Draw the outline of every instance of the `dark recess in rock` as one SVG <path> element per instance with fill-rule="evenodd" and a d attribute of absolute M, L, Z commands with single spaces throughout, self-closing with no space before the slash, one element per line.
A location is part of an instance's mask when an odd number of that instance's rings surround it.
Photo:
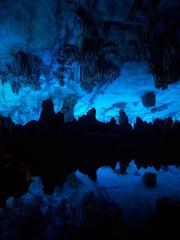
<path fill-rule="evenodd" d="M 142 178 L 142 181 L 146 187 L 151 188 L 155 188 L 157 185 L 157 177 L 155 173 L 148 172 L 144 173 L 144 174 Z"/>
<path fill-rule="evenodd" d="M 176 239 L 176 237 L 179 233 L 179 223 L 180 207 L 180 203 L 178 199 L 174 199 L 169 197 L 163 196 L 165 197 L 159 198 L 156 202 L 156 211 L 151 221 L 152 223 L 152 229 L 154 233 L 155 233 L 157 238 L 166 239 L 164 238 L 169 238 Z"/>
<path fill-rule="evenodd" d="M 37 56 L 30 55 L 20 51 L 21 52 L 17 52 L 15 56 L 14 61 L 11 67 L 11 71 L 13 75 L 13 76 L 18 77 L 22 76 L 24 78 L 23 81 L 18 81 L 20 85 L 24 83 L 30 85 L 33 89 L 37 89 L 39 84 L 40 70 L 42 62 Z"/>
<path fill-rule="evenodd" d="M 90 232 L 88 233 L 93 235 L 95 232 L 98 232 L 104 235 L 109 236 L 113 228 L 114 232 L 115 231 L 117 226 L 121 227 L 123 223 L 122 218 L 122 213 L 121 209 L 117 207 L 115 203 L 111 202 L 108 201 L 102 194 L 99 196 L 92 192 L 87 192 L 89 193 L 86 193 L 82 200 L 82 213 L 83 223 L 84 227 L 88 229 L 90 225 L 91 227 Z"/>
<path fill-rule="evenodd" d="M 155 113 L 156 112 L 162 111 L 168 108 L 168 104 L 161 104 L 163 105 L 151 108 L 151 112 Z"/>
<path fill-rule="evenodd" d="M 143 95 L 141 99 L 142 99 L 142 102 L 145 107 L 152 107 L 156 105 L 156 96 L 154 92 L 153 91 L 149 91 L 147 92 Z"/>

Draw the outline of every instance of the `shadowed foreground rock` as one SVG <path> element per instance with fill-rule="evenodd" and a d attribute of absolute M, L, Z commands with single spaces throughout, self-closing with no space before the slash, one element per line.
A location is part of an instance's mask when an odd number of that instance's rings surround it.
<path fill-rule="evenodd" d="M 115 168 L 117 162 L 122 162 L 122 167 L 121 171 L 125 171 L 130 162 L 133 158 L 138 168 L 152 166 L 159 170 L 162 165 L 167 166 L 173 164 L 179 167 L 179 148 L 180 124 L 176 120 L 175 122 L 170 118 L 164 120 L 156 119 L 153 124 L 145 122 L 138 118 L 133 128 L 128 122 L 128 118 L 123 110 L 122 112 L 125 117 L 125 121 L 119 125 L 113 120 L 108 123 L 99 122 L 96 118 L 96 110 L 92 109 L 88 113 L 77 120 L 64 123 L 64 115 L 60 112 L 56 114 L 53 109 L 52 101 L 48 100 L 43 103 L 43 109 L 39 121 L 34 121 L 30 122 L 24 126 L 13 124 L 9 118 L 1 118 L 1 138 L 0 142 L 1 148 L 1 162 L 0 169 L 3 174 L 1 174 L 1 182 L 0 195 L 4 198 L 10 194 L 14 194 L 17 192 L 23 192 L 24 184 L 26 185 L 27 172 L 33 176 L 40 176 L 45 187 L 45 192 L 52 193 L 55 185 L 62 186 L 67 176 L 78 169 L 94 181 L 96 181 L 96 172 L 99 167 L 104 166 L 108 166 Z M 144 179 L 146 185 L 151 187 L 155 185 L 156 179 L 152 176 L 146 175 Z M 11 155 L 13 160 L 9 161 L 3 152 Z M 4 183 L 8 183 L 9 187 L 4 189 Z M 6 194 L 3 193 L 6 189 Z"/>
<path fill-rule="evenodd" d="M 148 172 L 144 174 L 142 178 L 142 181 L 146 187 L 151 188 L 155 188 L 157 185 L 157 177 L 155 173 Z"/>

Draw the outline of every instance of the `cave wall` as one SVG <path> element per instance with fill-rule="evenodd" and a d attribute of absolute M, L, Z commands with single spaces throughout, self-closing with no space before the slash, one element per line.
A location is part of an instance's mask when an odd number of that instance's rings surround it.
<path fill-rule="evenodd" d="M 118 1 L 110 0 L 45 0 L 38 1 L 16 0 L 0 1 L 1 14 L 0 19 L 0 32 L 1 36 L 0 49 L 0 57 L 1 103 L 0 112 L 9 115 L 21 123 L 25 121 L 16 119 L 25 112 L 30 115 L 25 119 L 38 118 L 41 107 L 41 102 L 48 97 L 53 98 L 56 110 L 60 110 L 70 97 L 75 95 L 77 99 L 76 104 L 85 95 L 97 95 L 97 91 L 101 91 L 107 84 L 111 84 L 118 79 L 127 63 L 139 62 L 146 65 L 152 77 L 156 88 L 165 89 L 171 84 L 179 80 L 180 72 L 179 60 L 180 56 L 180 19 L 179 15 L 180 5 L 179 1 L 159 0 L 124 0 Z M 140 82 L 144 85 L 150 86 L 148 82 Z M 132 81 L 128 80 L 127 85 Z"/>
<path fill-rule="evenodd" d="M 30 1 L 26 0 L 19 0 L 15 1 L 11 0 L 1 1 L 0 4 L 1 13 L 0 16 L 0 33 L 1 37 L 0 50 L 0 59 L 11 58 L 13 54 L 19 51 L 23 51 L 32 54 L 37 54 L 38 51 L 43 50 L 50 47 L 54 42 L 55 37 L 57 33 L 56 21 L 55 17 L 56 7 L 56 1 L 46 0 L 35 1 L 35 0 Z"/>

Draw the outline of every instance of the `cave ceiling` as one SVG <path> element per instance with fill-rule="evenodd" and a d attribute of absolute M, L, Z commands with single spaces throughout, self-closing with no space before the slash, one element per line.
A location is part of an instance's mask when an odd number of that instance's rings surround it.
<path fill-rule="evenodd" d="M 11 86 L 12 93 L 8 93 L 8 98 L 11 98 L 10 94 L 19 94 L 22 88 L 30 88 L 35 91 L 42 88 L 46 83 L 56 84 L 57 92 L 52 95 L 58 95 L 58 86 L 67 88 L 60 95 L 60 99 L 69 98 L 74 97 L 81 87 L 86 93 L 92 93 L 95 88 L 111 83 L 121 75 L 122 67 L 130 62 L 143 62 L 147 67 L 149 72 L 153 77 L 154 84 L 157 89 L 167 89 L 169 85 L 173 84 L 179 80 L 180 74 L 180 0 L 123 0 L 119 1 L 113 0 L 34 0 L 30 1 L 26 0 L 0 0 L 0 6 L 1 11 L 0 18 L 0 68 L 1 88 L 6 84 L 5 91 Z M 72 91 L 75 87 L 77 91 Z M 46 93 L 42 98 L 46 98 Z"/>

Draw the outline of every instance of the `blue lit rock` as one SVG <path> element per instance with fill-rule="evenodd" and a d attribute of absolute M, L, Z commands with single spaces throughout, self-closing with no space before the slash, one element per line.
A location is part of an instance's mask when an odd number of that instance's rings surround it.
<path fill-rule="evenodd" d="M 6 202 L 6 208 L 7 208 L 11 209 L 15 207 L 15 198 L 13 197 L 11 197 L 7 199 Z"/>
<path fill-rule="evenodd" d="M 19 0 L 15 1 L 11 0 L 1 1 L 0 4 L 1 11 L 0 22 L 0 33 L 1 37 L 0 48 L 0 58 L 2 59 L 6 58 L 7 59 L 11 58 L 12 54 L 16 53 L 17 51 L 22 50 L 29 52 L 36 52 L 44 50 L 50 47 L 54 41 L 57 34 L 55 14 L 56 10 L 56 1 L 40 0 L 38 1 L 34 0 L 30 1 L 26 0 Z"/>
<path fill-rule="evenodd" d="M 61 110 L 64 114 L 64 118 L 65 122 L 74 120 L 75 119 L 74 114 L 74 108 L 78 100 L 76 96 L 75 95 L 71 95 L 69 96 L 65 99 Z"/>
<path fill-rule="evenodd" d="M 164 40 L 163 34 L 170 31 L 170 38 L 178 31 L 177 27 L 179 19 L 178 7 L 174 9 L 168 8 L 177 5 L 178 1 L 168 1 L 162 0 L 155 3 L 153 7 L 155 16 L 164 5 L 167 11 L 162 11 L 152 27 L 147 16 L 152 7 L 147 0 L 138 4 L 131 0 L 125 1 L 99 0 L 55 1 L 51 0 L 29 1 L 25 0 L 19 1 L 8 0 L 0 2 L 2 12 L 0 18 L 0 31 L 1 35 L 0 52 L 0 114 L 11 117 L 14 122 L 24 124 L 33 119 L 38 121 L 40 114 L 42 101 L 50 98 L 53 100 L 55 112 L 60 111 L 66 98 L 71 95 L 77 96 L 78 101 L 74 108 L 74 114 L 76 118 L 86 114 L 89 109 L 95 107 L 97 112 L 97 120 L 108 122 L 113 116 L 118 123 L 119 109 L 123 108 L 129 118 L 129 123 L 134 123 L 137 116 L 149 122 L 157 118 L 173 117 L 175 119 L 180 119 L 178 97 L 179 99 L 179 63 L 178 59 L 179 53 L 175 47 L 179 44 L 179 35 L 174 37 L 175 46 Z M 17 77 L 8 67 L 13 65 L 14 59 L 19 51 L 24 52 L 28 57 L 38 59 L 43 62 L 43 69 L 36 69 L 37 64 L 32 64 L 32 68 L 28 75 L 34 75 L 33 79 L 22 75 Z M 156 95 L 156 108 L 151 109 L 142 105 L 141 96 L 148 91 L 153 91 Z M 154 86 L 154 75 L 158 75 L 160 86 L 176 81 L 178 82 L 169 85 L 167 91 L 162 91 Z M 152 41 L 151 36 L 156 36 L 158 41 Z M 118 103 L 127 103 L 118 109 Z M 163 62 L 168 65 L 162 69 Z M 22 73 L 22 65 L 18 73 Z M 34 88 L 38 80 L 38 88 Z M 153 44 L 158 43 L 159 48 Z M 143 38 L 148 38 L 146 43 Z M 148 23 L 151 27 L 147 28 Z"/>
<path fill-rule="evenodd" d="M 43 195 L 44 193 L 43 188 L 44 188 L 40 177 L 33 177 L 32 181 L 29 187 L 28 192 L 33 195 Z"/>

